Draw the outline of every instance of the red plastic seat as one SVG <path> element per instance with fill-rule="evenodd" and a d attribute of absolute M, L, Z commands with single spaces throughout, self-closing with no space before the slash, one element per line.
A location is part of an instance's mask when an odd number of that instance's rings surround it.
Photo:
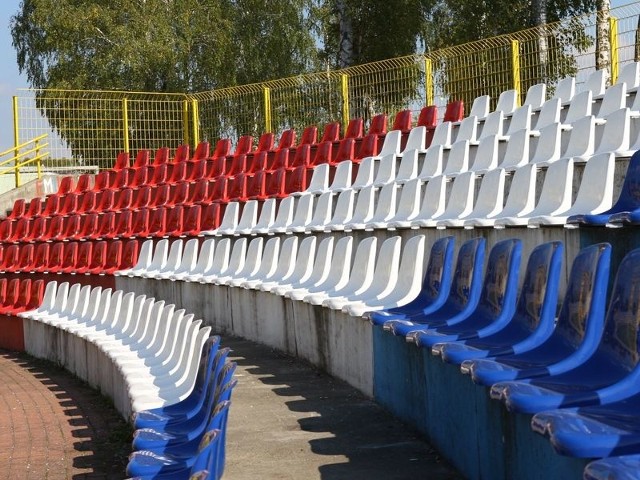
<path fill-rule="evenodd" d="M 222 213 L 222 206 L 218 203 L 209 203 L 211 204 L 204 205 L 201 211 L 200 220 L 200 227 L 201 231 L 207 231 L 215 229 L 219 227 L 221 221 Z"/>
<path fill-rule="evenodd" d="M 201 141 L 197 146 L 191 159 L 192 162 L 195 162 L 209 158 L 210 147 L 210 143 L 206 141 Z"/>
<path fill-rule="evenodd" d="M 233 155 L 235 156 L 244 155 L 251 152 L 253 147 L 253 137 L 250 135 L 240 136 Z"/>
<path fill-rule="evenodd" d="M 107 246 L 105 261 L 102 268 L 100 270 L 96 269 L 91 269 L 88 273 L 106 275 L 112 275 L 117 270 L 121 269 L 123 246 L 122 241 L 118 240 L 110 242 Z"/>
<path fill-rule="evenodd" d="M 25 272 L 29 271 L 32 267 L 34 259 L 34 252 L 35 248 L 33 244 L 27 244 L 19 247 L 19 252 L 17 260 L 14 264 L 7 266 L 6 271 L 8 273 L 12 273 Z"/>
<path fill-rule="evenodd" d="M 125 188 L 115 193 L 115 199 L 112 211 L 120 211 L 130 209 L 133 201 L 133 190 L 130 188 Z"/>
<path fill-rule="evenodd" d="M 125 168 L 129 168 L 130 164 L 130 156 L 128 152 L 120 152 L 117 156 L 113 168 L 113 170 L 120 170 Z"/>
<path fill-rule="evenodd" d="M 300 145 L 307 144 L 313 145 L 316 143 L 318 130 L 315 125 L 310 125 L 312 126 L 308 126 L 303 130 L 300 141 Z"/>
<path fill-rule="evenodd" d="M 4 314 L 16 305 L 20 296 L 20 279 L 15 278 L 10 280 L 9 280 L 7 284 L 5 296 L 1 305 L 0 306 L 0 313 Z M 26 279 L 30 282 L 32 280 Z"/>
<path fill-rule="evenodd" d="M 79 246 L 75 265 L 73 271 L 69 273 L 83 274 L 88 268 L 90 264 L 93 253 L 93 242 L 82 242 Z"/>
<path fill-rule="evenodd" d="M 70 242 L 66 243 L 65 242 L 62 264 L 57 272 L 62 273 L 70 273 L 75 271 L 75 266 L 77 261 L 77 257 L 79 245 L 78 242 Z"/>
<path fill-rule="evenodd" d="M 201 230 L 200 225 L 201 213 L 202 209 L 201 205 L 191 205 L 184 208 L 183 215 L 183 219 L 182 232 L 179 236 L 193 236 L 198 234 Z"/>
<path fill-rule="evenodd" d="M 166 222 L 164 234 L 165 237 L 172 236 L 181 236 L 183 229 L 184 209 L 181 205 L 177 205 L 168 209 L 166 216 Z"/>
<path fill-rule="evenodd" d="M 121 270 L 131 268 L 136 265 L 138 260 L 139 246 L 136 239 L 126 241 L 123 245 L 121 259 L 119 267 L 117 270 Z"/>
<path fill-rule="evenodd" d="M 357 155 L 355 158 L 356 161 L 371 156 L 376 156 L 379 152 L 379 148 L 378 135 L 374 134 L 369 134 L 363 138 Z"/>
<path fill-rule="evenodd" d="M 2 261 L 0 264 L 0 271 L 5 272 L 9 271 L 9 269 L 13 267 L 17 262 L 19 257 L 19 245 L 9 245 L 4 251 Z"/>
<path fill-rule="evenodd" d="M 246 182 L 247 178 L 245 173 L 239 173 L 229 181 L 227 194 L 229 201 L 234 201 L 241 202 L 246 201 Z"/>
<path fill-rule="evenodd" d="M 287 172 L 285 183 L 285 193 L 288 195 L 295 192 L 300 192 L 306 190 L 308 186 L 307 172 L 308 168 L 301 166 L 291 171 Z"/>
<path fill-rule="evenodd" d="M 149 206 L 152 196 L 152 188 L 149 186 L 143 186 L 135 191 L 132 202 L 131 207 L 134 210 Z"/>
<path fill-rule="evenodd" d="M 19 218 L 25 215 L 26 207 L 26 200 L 22 199 L 17 199 L 14 203 L 12 210 L 6 218 L 9 219 L 14 219 Z"/>
<path fill-rule="evenodd" d="M 92 181 L 92 175 L 87 174 L 83 174 L 78 177 L 78 181 L 74 190 L 75 193 L 80 194 L 90 190 Z"/>
<path fill-rule="evenodd" d="M 115 175 L 110 176 L 110 182 L 108 188 L 116 191 L 127 187 L 129 183 L 129 169 L 124 169 L 116 172 L 115 171 Z"/>
<path fill-rule="evenodd" d="M 143 208 L 139 210 L 134 212 L 132 220 L 132 225 L 130 233 L 121 235 L 122 237 L 127 238 L 131 238 L 141 236 L 146 237 L 148 232 L 149 224 L 149 215 L 150 209 L 146 208 Z"/>
<path fill-rule="evenodd" d="M 183 181 L 170 186 L 170 205 L 181 205 L 186 203 L 189 193 L 189 182 Z"/>
<path fill-rule="evenodd" d="M 150 162 L 150 158 L 151 152 L 148 150 L 140 150 L 137 154 L 133 166 L 133 168 L 140 168 L 148 166 Z"/>
<path fill-rule="evenodd" d="M 197 181 L 206 177 L 207 173 L 207 166 L 208 160 L 204 159 L 200 159 L 192 162 L 185 178 L 188 182 L 193 182 Z"/>
<path fill-rule="evenodd" d="M 177 147 L 174 156 L 172 163 L 176 164 L 182 162 L 189 160 L 190 148 L 188 144 L 182 144 Z"/>
<path fill-rule="evenodd" d="M 269 173 L 268 177 L 265 181 L 265 189 L 264 198 L 283 198 L 287 196 L 285 189 L 286 180 L 287 176 L 287 169 L 282 168 Z"/>
<path fill-rule="evenodd" d="M 95 176 L 94 181 L 94 185 L 92 190 L 98 193 L 109 188 L 111 181 L 110 176 L 110 172 L 105 170 L 100 172 Z"/>
<path fill-rule="evenodd" d="M 100 216 L 97 230 L 92 233 L 87 239 L 99 239 L 104 237 L 108 235 L 115 234 L 115 226 L 116 212 L 106 212 Z"/>
<path fill-rule="evenodd" d="M 212 179 L 226 174 L 226 157 L 219 157 L 207 161 L 205 174 L 206 178 Z"/>
<path fill-rule="evenodd" d="M 246 171 L 245 173 L 249 176 L 253 176 L 256 172 L 267 169 L 267 160 L 268 156 L 266 151 L 260 151 L 255 153 L 252 158 L 250 162 L 246 167 Z"/>
<path fill-rule="evenodd" d="M 401 111 L 396 114 L 392 128 L 392 130 L 400 131 L 404 134 L 408 133 L 412 127 L 412 114 L 411 110 L 407 109 Z"/>
<path fill-rule="evenodd" d="M 162 148 L 157 149 L 155 155 L 152 165 L 155 166 L 166 164 L 168 162 L 170 153 L 169 148 L 165 147 L 160 147 Z"/>
<path fill-rule="evenodd" d="M 65 243 L 61 242 L 57 242 L 52 244 L 52 245 L 48 261 L 45 271 L 51 273 L 57 273 L 59 272 L 63 262 Z"/>
<path fill-rule="evenodd" d="M 292 148 L 295 146 L 296 138 L 296 133 L 294 129 L 287 129 L 282 132 L 278 143 L 277 150 L 280 150 L 284 148 Z M 314 143 L 312 142 L 306 142 L 309 143 Z"/>
<path fill-rule="evenodd" d="M 226 177 L 232 178 L 241 173 L 244 173 L 246 170 L 246 154 L 242 154 L 238 155 L 235 155 L 232 160 L 231 164 L 228 169 L 226 173 Z"/>
<path fill-rule="evenodd" d="M 223 203 L 228 203 L 229 199 L 227 193 L 228 177 L 218 177 L 214 183 L 213 188 L 209 188 L 210 192 L 209 199 L 216 202 Z"/>
<path fill-rule="evenodd" d="M 141 167 L 136 169 L 130 169 L 129 173 L 129 177 L 130 181 L 128 186 L 131 188 L 139 188 L 148 184 L 149 178 L 149 174 L 150 170 L 153 170 L 148 167 Z"/>
<path fill-rule="evenodd" d="M 149 206 L 150 208 L 154 208 L 167 205 L 170 199 L 170 189 L 169 185 L 164 185 L 156 186 L 152 191 L 152 197 Z"/>
<path fill-rule="evenodd" d="M 387 132 L 387 126 L 388 118 L 386 114 L 379 114 L 374 116 L 371 120 L 368 132 L 369 135 L 374 134 L 380 136 L 384 136 Z"/>
<path fill-rule="evenodd" d="M 355 138 L 357 139 L 363 136 L 364 123 L 362 118 L 355 118 L 350 120 L 345 133 L 344 138 Z"/>
<path fill-rule="evenodd" d="M 159 207 L 151 211 L 149 217 L 149 226 L 147 234 L 149 236 L 161 237 L 164 236 L 166 229 L 166 223 L 167 211 L 165 207 Z"/>
<path fill-rule="evenodd" d="M 72 192 L 73 190 L 73 178 L 70 176 L 66 176 L 61 179 L 61 180 L 59 184 L 58 189 L 55 195 L 62 196 L 60 195 L 65 195 Z"/>
<path fill-rule="evenodd" d="M 265 152 L 272 151 L 274 148 L 275 138 L 275 134 L 268 132 L 264 132 L 259 138 L 257 147 L 255 152 Z"/>
<path fill-rule="evenodd" d="M 39 241 L 45 234 L 47 226 L 47 221 L 46 217 L 39 216 L 34 218 L 32 223 L 30 232 L 29 237 L 26 241 Z"/>
<path fill-rule="evenodd" d="M 173 184 L 185 180 L 187 176 L 187 168 L 188 164 L 187 161 L 182 161 L 172 165 L 171 164 L 168 170 L 166 183 Z"/>
<path fill-rule="evenodd" d="M 306 167 L 310 166 L 310 145 L 306 144 L 305 145 L 301 145 L 296 148 L 295 155 L 293 160 L 289 166 L 289 171 L 294 169 L 302 166 Z"/>
<path fill-rule="evenodd" d="M 75 241 L 88 238 L 95 232 L 99 229 L 99 220 L 100 216 L 96 213 L 89 213 L 82 216 L 81 221 L 80 229 L 78 233 L 74 236 L 68 239 L 71 240 L 75 240 Z"/>
<path fill-rule="evenodd" d="M 13 220 L 9 219 L 5 219 L 0 222 L 0 242 L 8 242 L 12 234 L 13 230 Z"/>
<path fill-rule="evenodd" d="M 99 241 L 94 244 L 90 262 L 87 268 L 82 271 L 77 273 L 88 274 L 98 274 L 102 273 L 105 267 L 107 255 L 107 241 Z"/>
<path fill-rule="evenodd" d="M 333 164 L 333 159 L 332 155 L 333 149 L 333 142 L 323 142 L 317 146 L 314 158 L 311 166 L 316 166 L 322 164 Z M 352 138 L 348 140 L 353 140 Z"/>
<path fill-rule="evenodd" d="M 154 166 L 152 176 L 149 177 L 149 184 L 153 186 L 158 185 L 166 184 L 168 172 L 168 168 L 167 164 L 162 164 L 160 165 Z"/>
<path fill-rule="evenodd" d="M 113 210 L 115 202 L 115 191 L 111 190 L 104 190 L 99 192 L 96 200 L 96 212 L 99 213 L 105 212 Z"/>
<path fill-rule="evenodd" d="M 45 227 L 45 231 L 44 235 L 39 239 L 42 241 L 51 241 L 61 237 L 63 229 L 64 223 L 64 217 L 60 216 L 54 216 L 50 218 Z"/>
<path fill-rule="evenodd" d="M 190 185 L 188 199 L 187 197 L 186 203 L 190 205 L 198 204 L 206 200 L 207 196 L 209 181 L 206 179 L 201 179 L 196 182 Z"/>
<path fill-rule="evenodd" d="M 289 168 L 289 157 L 290 149 L 282 149 L 276 152 L 275 157 L 271 165 L 267 171 L 272 171 L 277 170 L 283 168 Z"/>
<path fill-rule="evenodd" d="M 55 240 L 63 240 L 75 237 L 79 235 L 81 230 L 82 224 L 81 220 L 83 216 L 76 214 L 63 217 L 63 228 L 61 233 L 59 236 L 52 238 Z"/>
<path fill-rule="evenodd" d="M 17 220 L 13 220 L 12 232 L 10 236 L 6 241 L 15 242 L 19 242 L 24 239 L 28 239 L 30 236 L 31 227 L 32 219 L 22 217 Z"/>
<path fill-rule="evenodd" d="M 423 126 L 429 129 L 434 129 L 437 125 L 437 106 L 433 105 L 429 105 L 421 109 L 418 119 L 417 126 Z"/>
<path fill-rule="evenodd" d="M 29 218 L 41 215 L 42 207 L 42 199 L 39 197 L 34 197 L 29 203 L 26 211 L 24 216 Z"/>
<path fill-rule="evenodd" d="M 324 128 L 322 138 L 320 139 L 320 143 L 327 141 L 335 142 L 339 141 L 340 137 L 340 122 L 331 122 L 333 123 L 326 124 Z M 360 123 L 360 131 L 359 135 L 362 136 L 362 123 Z M 303 142 L 300 143 L 303 144 Z"/>
<path fill-rule="evenodd" d="M 447 104 L 443 121 L 458 122 L 462 121 L 464 118 L 464 103 L 461 99 Z"/>
<path fill-rule="evenodd" d="M 211 157 L 212 159 L 225 158 L 230 154 L 231 150 L 231 139 L 221 139 L 217 141 L 215 149 Z"/>
<path fill-rule="evenodd" d="M 44 280 L 40 279 L 31 282 L 30 294 L 28 299 L 25 305 L 19 310 L 15 310 L 10 312 L 13 316 L 23 311 L 27 311 L 35 309 L 39 307 L 42 303 L 44 296 L 45 285 Z"/>
<path fill-rule="evenodd" d="M 50 217 L 57 214 L 60 202 L 60 197 L 56 195 L 52 195 L 47 197 L 45 204 L 44 209 L 41 215 L 45 217 Z"/>
<path fill-rule="evenodd" d="M 93 191 L 88 191 L 83 194 L 80 202 L 78 206 L 77 213 L 90 213 L 95 211 L 96 209 L 97 194 Z"/>
<path fill-rule="evenodd" d="M 355 156 L 355 147 L 356 143 L 355 139 L 351 138 L 345 138 L 340 142 L 338 150 L 334 159 L 333 164 L 341 162 L 345 160 L 354 160 Z"/>
<path fill-rule="evenodd" d="M 267 198 L 265 194 L 266 186 L 266 178 L 270 176 L 270 174 L 267 174 L 264 170 L 259 172 L 247 179 L 245 195 L 248 200 L 263 200 Z"/>
<path fill-rule="evenodd" d="M 78 202 L 79 194 L 71 193 L 64 196 L 57 212 L 57 214 L 65 216 L 70 214 L 76 211 L 78 207 Z"/>
<path fill-rule="evenodd" d="M 107 238 L 110 239 L 128 235 L 131 231 L 132 227 L 133 215 L 133 210 L 124 210 L 117 213 L 114 220 L 114 230 L 111 232 L 104 235 L 103 238 Z"/>
<path fill-rule="evenodd" d="M 41 243 L 37 245 L 35 252 L 33 264 L 30 272 L 41 273 L 47 270 L 48 263 L 50 254 L 50 248 L 51 248 L 49 243 Z"/>

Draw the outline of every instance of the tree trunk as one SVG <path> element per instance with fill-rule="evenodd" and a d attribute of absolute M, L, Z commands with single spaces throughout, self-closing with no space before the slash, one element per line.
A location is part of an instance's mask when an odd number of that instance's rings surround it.
<path fill-rule="evenodd" d="M 545 25 L 547 22 L 546 7 L 547 9 L 547 0 L 532 0 L 533 18 L 533 25 L 538 26 L 538 54 L 539 64 L 536 70 L 537 75 L 536 82 L 545 82 L 547 78 L 548 48 Z"/>
<path fill-rule="evenodd" d="M 636 29 L 635 40 L 634 57 L 634 61 L 638 62 L 639 60 L 640 62 L 640 17 L 639 15 Z"/>
<path fill-rule="evenodd" d="M 348 11 L 346 3 L 347 0 L 336 0 L 336 10 L 338 15 L 339 23 L 340 38 L 338 52 L 338 68 L 345 68 L 353 64 L 353 29 L 352 20 Z"/>
<path fill-rule="evenodd" d="M 596 33 L 596 68 L 598 70 L 610 67 L 611 59 L 611 47 L 609 39 L 610 29 L 609 23 L 610 13 L 610 0 L 597 0 Z"/>

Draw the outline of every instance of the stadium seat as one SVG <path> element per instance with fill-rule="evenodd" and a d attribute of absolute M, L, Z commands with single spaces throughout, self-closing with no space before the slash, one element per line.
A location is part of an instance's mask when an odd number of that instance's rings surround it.
<path fill-rule="evenodd" d="M 182 234 L 183 230 L 184 216 L 184 208 L 180 203 L 174 206 L 169 208 L 167 214 L 166 225 L 162 236 L 166 238 L 167 237 L 178 237 Z"/>
<path fill-rule="evenodd" d="M 151 153 L 150 150 L 139 150 L 136 156 L 133 166 L 135 169 L 149 166 Z"/>
<path fill-rule="evenodd" d="M 354 118 L 349 121 L 345 133 L 344 138 L 351 138 L 358 139 L 363 137 L 364 127 L 364 122 L 362 118 Z M 327 127 L 329 126 L 325 126 L 325 134 Z M 325 141 L 323 134 L 323 139 L 320 141 Z"/>
<path fill-rule="evenodd" d="M 119 170 L 130 167 L 130 159 L 129 152 L 120 152 L 116 157 L 116 159 L 113 166 L 113 170 Z"/>
<path fill-rule="evenodd" d="M 344 227 L 346 231 L 371 229 L 370 224 L 384 224 L 390 220 L 395 215 L 399 185 L 392 182 L 386 184 L 377 192 L 375 192 L 375 186 L 372 190 L 376 199 L 373 202 L 373 211 L 370 217 L 361 221 L 362 217 L 356 216 L 357 211 L 350 221 Z M 364 191 L 365 190 L 361 190 L 358 195 L 358 200 Z M 358 204 L 356 202 L 356 212 L 358 208 Z"/>
<path fill-rule="evenodd" d="M 131 228 L 130 233 L 126 234 L 120 233 L 121 237 L 127 238 L 146 237 L 148 233 L 149 227 L 149 219 L 151 210 L 148 208 L 141 208 L 133 213 L 131 223 Z"/>
<path fill-rule="evenodd" d="M 30 273 L 43 273 L 47 268 L 48 259 L 50 254 L 50 248 L 51 248 L 49 243 L 39 243 L 36 248 L 34 255 L 34 260 L 31 268 Z"/>
<path fill-rule="evenodd" d="M 533 85 L 528 88 L 523 105 L 524 106 L 529 106 L 533 109 L 540 109 L 545 101 L 546 99 L 546 83 L 539 83 Z"/>
<path fill-rule="evenodd" d="M 300 233 L 304 232 L 307 226 L 311 221 L 314 211 L 315 195 L 309 194 L 304 194 L 296 198 L 294 215 L 290 224 L 286 226 L 285 233 L 289 234 L 294 233 Z"/>
<path fill-rule="evenodd" d="M 92 191 L 86 191 L 82 196 L 79 204 L 77 209 L 75 213 L 83 214 L 95 212 L 96 208 L 96 204 L 97 196 L 96 192 Z"/>
<path fill-rule="evenodd" d="M 508 171 L 512 171 L 529 163 L 530 151 L 530 146 L 531 136 L 529 130 L 525 129 L 521 129 L 509 135 L 509 141 L 506 146 L 503 158 L 502 159 L 497 166 L 498 167 Z"/>
<path fill-rule="evenodd" d="M 46 268 L 42 273 L 58 273 L 63 264 L 63 260 L 65 244 L 62 242 L 56 242 L 52 244 L 51 249 Z M 6 257 L 6 250 L 4 255 Z"/>
<path fill-rule="evenodd" d="M 169 148 L 165 147 L 161 147 L 156 150 L 152 164 L 152 166 L 157 166 L 165 164 L 169 162 L 169 158 L 170 154 Z"/>
<path fill-rule="evenodd" d="M 344 161 L 339 163 L 336 167 L 333 178 L 328 189 L 335 192 L 340 192 L 351 188 L 354 174 L 358 172 L 360 167 L 350 161 Z"/>
<path fill-rule="evenodd" d="M 36 217 L 40 215 L 42 210 L 42 199 L 39 197 L 33 197 L 30 201 L 26 210 L 23 215 L 28 218 Z"/>
<path fill-rule="evenodd" d="M 209 158 L 210 154 L 210 145 L 208 141 L 203 141 L 198 144 L 193 155 L 189 160 L 192 162 L 198 162 L 205 159 Z"/>
<path fill-rule="evenodd" d="M 19 247 L 17 262 L 11 265 L 7 265 L 6 270 L 7 273 L 16 273 L 25 272 L 29 271 L 32 267 L 34 259 L 34 254 L 35 248 L 33 244 L 27 244 Z"/>
<path fill-rule="evenodd" d="M 242 204 L 239 202 L 231 202 L 226 205 L 225 211 L 219 226 L 214 230 L 201 232 L 205 235 L 233 235 L 238 225 Z"/>
<path fill-rule="evenodd" d="M 378 215 L 378 208 L 371 221 L 364 225 L 364 230 L 383 229 L 395 230 L 395 226 L 389 226 L 398 222 L 404 222 L 415 217 L 418 213 L 420 209 L 421 193 L 423 182 L 415 178 L 396 188 L 401 188 L 400 197 L 397 203 L 397 207 L 389 205 L 396 210 L 389 211 L 389 218 L 375 219 Z"/>
<path fill-rule="evenodd" d="M 451 146 L 446 163 L 443 168 L 442 175 L 457 175 L 464 172 L 467 172 L 469 168 L 469 154 L 470 144 L 469 140 L 460 140 L 462 141 L 457 141 Z"/>
<path fill-rule="evenodd" d="M 166 231 L 167 207 L 160 207 L 150 211 L 149 216 L 149 224 L 147 235 L 150 236 L 163 237 Z"/>
<path fill-rule="evenodd" d="M 26 201 L 21 198 L 14 202 L 12 210 L 6 218 L 9 219 L 16 219 L 20 218 L 24 216 L 26 211 Z"/>
<path fill-rule="evenodd" d="M 351 211 L 348 209 L 337 211 L 340 206 L 342 195 L 337 199 L 336 210 L 330 224 L 326 226 L 333 231 L 347 231 L 351 230 L 352 225 L 357 225 L 366 223 L 371 221 L 375 210 L 376 200 L 376 188 L 370 185 L 354 193 L 356 197 L 352 216 L 341 221 L 337 222 L 342 215 L 348 215 Z"/>
<path fill-rule="evenodd" d="M 474 206 L 475 188 L 477 177 L 474 172 L 464 172 L 455 177 L 450 191 L 441 214 L 435 214 L 430 218 L 424 218 L 422 214 L 426 213 L 423 207 L 418 216 L 411 221 L 411 228 L 422 227 L 434 227 L 445 220 L 456 220 L 463 219 L 473 211 Z M 433 182 L 439 182 L 443 176 L 432 179 L 425 190 L 425 200 L 429 189 L 429 185 Z M 432 207 L 437 207 L 437 199 L 431 198 L 434 203 Z"/>
<path fill-rule="evenodd" d="M 303 230 L 298 230 L 308 233 L 315 231 L 320 232 L 324 231 L 325 225 L 331 221 L 331 216 L 333 212 L 334 193 L 329 191 L 323 193 L 316 198 L 315 203 L 310 221 L 305 225 Z"/>
<path fill-rule="evenodd" d="M 244 203 L 243 210 L 233 234 L 237 235 L 241 234 L 242 235 L 250 234 L 252 230 L 256 225 L 258 218 L 258 213 L 260 206 L 259 202 L 255 200 L 250 200 Z"/>
<path fill-rule="evenodd" d="M 297 252 L 298 236 L 292 236 L 285 238 L 282 243 L 278 237 L 270 238 L 265 244 L 259 264 L 259 269 L 252 275 L 245 277 L 244 281 L 239 283 L 232 281 L 229 284 L 247 289 L 257 289 L 261 284 L 275 281 L 285 275 L 293 269 L 295 262 Z"/>
<path fill-rule="evenodd" d="M 216 142 L 216 146 L 212 155 L 211 156 L 212 159 L 215 159 L 227 157 L 230 153 L 231 149 L 231 139 L 220 139 Z"/>
<path fill-rule="evenodd" d="M 280 260 L 282 263 L 282 268 L 281 272 L 269 281 L 262 282 L 257 288 L 263 291 L 271 292 L 277 289 L 285 291 L 293 285 L 306 280 L 310 275 L 312 271 L 314 258 L 316 249 L 317 238 L 314 236 L 305 236 L 300 243 L 295 255 L 291 268 L 285 268 L 286 263 L 282 259 L 287 255 L 285 250 L 281 248 Z"/>
<path fill-rule="evenodd" d="M 78 252 L 75 264 L 73 268 L 69 273 L 74 274 L 84 274 L 89 267 L 90 267 L 93 256 L 93 242 L 81 242 L 79 245 Z"/>
<path fill-rule="evenodd" d="M 200 220 L 200 230 L 203 231 L 212 230 L 216 228 L 220 225 L 220 221 L 222 214 L 223 209 L 219 203 L 213 203 L 204 205 L 201 211 Z"/>

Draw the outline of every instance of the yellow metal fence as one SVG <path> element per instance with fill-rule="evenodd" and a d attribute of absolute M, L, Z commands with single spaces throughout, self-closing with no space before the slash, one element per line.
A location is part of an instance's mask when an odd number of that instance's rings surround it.
<path fill-rule="evenodd" d="M 510 34 L 431 52 L 357 66 L 337 71 L 329 71 L 194 94 L 164 94 L 102 91 L 24 90 L 15 99 L 15 143 L 48 133 L 52 158 L 76 162 L 79 166 L 96 165 L 102 168 L 111 166 L 118 152 L 176 146 L 181 143 L 195 144 L 201 140 L 234 139 L 247 134 L 257 136 L 263 132 L 280 132 L 289 128 L 300 130 L 311 124 L 321 125 L 336 120 L 345 125 L 351 117 L 361 117 L 367 120 L 378 113 L 388 113 L 391 121 L 396 112 L 407 108 L 417 113 L 424 105 L 436 104 L 441 115 L 450 100 L 463 100 L 468 110 L 477 95 L 490 95 L 494 103 L 503 90 L 517 89 L 522 103 L 528 87 L 538 83 L 547 83 L 549 95 L 559 80 L 571 74 L 581 84 L 596 67 L 596 50 L 603 50 L 609 59 L 599 66 L 609 68 L 611 84 L 616 80 L 620 66 L 640 58 L 638 26 L 640 14 L 640 1 L 611 10 L 609 18 L 590 14 Z"/>

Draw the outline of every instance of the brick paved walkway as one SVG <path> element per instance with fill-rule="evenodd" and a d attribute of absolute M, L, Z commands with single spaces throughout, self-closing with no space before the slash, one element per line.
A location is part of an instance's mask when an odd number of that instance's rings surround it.
<path fill-rule="evenodd" d="M 125 469 L 131 435 L 130 428 L 113 408 L 98 393 L 71 376 L 64 370 L 21 354 L 0 350 L 0 479 L 61 479 L 120 479 L 125 477 Z"/>

